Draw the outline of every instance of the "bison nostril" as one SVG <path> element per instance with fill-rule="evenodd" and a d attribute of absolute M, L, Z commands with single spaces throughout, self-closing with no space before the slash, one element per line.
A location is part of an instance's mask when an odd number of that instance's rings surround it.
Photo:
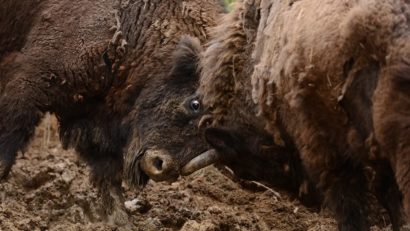
<path fill-rule="evenodd" d="M 148 150 L 145 154 L 140 163 L 141 168 L 149 177 L 155 181 L 162 181 L 166 180 L 175 175 L 176 175 L 178 170 L 174 163 L 172 156 L 165 150 Z"/>
<path fill-rule="evenodd" d="M 163 167 L 163 160 L 157 157 L 156 157 L 153 162 L 154 167 L 158 170 L 161 171 Z"/>

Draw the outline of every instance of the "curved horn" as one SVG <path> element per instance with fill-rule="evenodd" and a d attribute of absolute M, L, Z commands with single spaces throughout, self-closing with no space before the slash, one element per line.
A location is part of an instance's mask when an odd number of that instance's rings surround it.
<path fill-rule="evenodd" d="M 181 170 L 181 175 L 188 175 L 200 169 L 210 165 L 216 162 L 219 158 L 218 153 L 213 149 L 211 149 L 207 151 L 194 158 L 185 165 Z"/>
<path fill-rule="evenodd" d="M 202 116 L 198 124 L 198 128 L 205 128 L 212 124 L 213 120 L 213 116 L 208 114 L 203 116 Z"/>

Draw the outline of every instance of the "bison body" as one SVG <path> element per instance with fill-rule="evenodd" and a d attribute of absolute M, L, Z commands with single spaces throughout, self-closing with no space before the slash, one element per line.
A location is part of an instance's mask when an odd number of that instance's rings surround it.
<path fill-rule="evenodd" d="M 407 142 L 404 138 L 407 131 L 408 96 L 406 92 L 409 58 L 408 40 L 410 12 L 409 5 L 401 1 L 390 0 L 382 1 L 316 1 L 312 0 L 288 1 L 263 1 L 243 1 L 217 28 L 201 63 L 201 84 L 198 91 L 213 117 L 213 125 L 217 127 L 230 127 L 229 131 L 223 128 L 219 133 L 241 134 L 241 130 L 250 131 L 249 136 L 259 136 L 268 132 L 273 146 L 278 145 L 283 147 L 282 151 L 291 153 L 296 149 L 302 165 L 297 171 L 306 171 L 305 180 L 314 183 L 323 194 L 325 203 L 334 213 L 340 230 L 368 230 L 369 194 L 373 191 L 380 202 L 389 212 L 394 230 L 398 230 L 402 220 L 402 195 L 405 212 L 409 214 Z M 239 139 L 237 135 L 219 135 L 214 129 L 206 139 L 222 153 L 240 153 L 237 148 L 246 145 L 251 147 L 256 143 L 246 144 L 251 138 Z"/>
<path fill-rule="evenodd" d="M 175 91 L 184 92 L 186 97 L 194 92 L 197 75 L 184 65 L 185 60 L 189 60 L 195 47 L 184 45 L 184 41 L 177 45 L 183 35 L 190 35 L 204 41 L 208 33 L 207 29 L 215 24 L 215 19 L 223 11 L 217 1 L 128 1 L 122 4 L 114 0 L 88 1 L 59 1 L 51 0 L 29 1 L 6 1 L 0 8 L 1 15 L 0 28 L 1 37 L 0 90 L 0 176 L 5 179 L 13 165 L 17 151 L 24 150 L 34 132 L 36 126 L 46 112 L 54 113 L 58 119 L 61 139 L 64 147 L 73 147 L 90 165 L 92 172 L 92 180 L 100 189 L 107 212 L 119 223 L 124 222 L 125 214 L 121 200 L 121 184 L 125 151 L 132 157 L 138 153 L 143 153 L 146 169 L 153 169 L 154 162 L 145 159 L 155 159 L 156 168 L 161 168 L 162 172 L 158 173 L 137 171 L 139 181 L 135 183 L 142 185 L 148 180 L 148 175 L 160 180 L 172 178 L 178 174 L 179 168 L 191 157 L 184 151 L 185 144 L 178 140 L 176 134 L 189 138 L 196 137 L 197 128 L 180 120 L 181 131 L 167 129 L 166 110 L 181 108 L 179 113 L 190 117 L 189 105 L 182 104 L 183 98 L 174 97 Z M 163 150 L 164 136 L 169 137 L 167 143 L 173 150 Z M 164 135 L 153 132 L 162 125 Z M 159 154 L 146 155 L 140 150 L 150 151 Z M 139 165 L 140 158 L 132 163 Z M 197 149 L 206 149 L 203 144 Z M 179 51 L 174 53 L 178 46 Z"/>

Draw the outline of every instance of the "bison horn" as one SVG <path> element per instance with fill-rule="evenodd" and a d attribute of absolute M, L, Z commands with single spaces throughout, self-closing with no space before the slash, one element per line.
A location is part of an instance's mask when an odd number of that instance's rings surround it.
<path fill-rule="evenodd" d="M 181 170 L 181 175 L 188 175 L 200 169 L 210 165 L 214 163 L 218 160 L 218 153 L 213 149 L 211 149 L 207 151 L 194 158 L 185 165 Z"/>
<path fill-rule="evenodd" d="M 213 121 L 213 116 L 208 114 L 203 116 L 202 117 L 199 122 L 198 124 L 198 128 L 205 128 L 210 126 L 208 125 L 211 125 Z"/>

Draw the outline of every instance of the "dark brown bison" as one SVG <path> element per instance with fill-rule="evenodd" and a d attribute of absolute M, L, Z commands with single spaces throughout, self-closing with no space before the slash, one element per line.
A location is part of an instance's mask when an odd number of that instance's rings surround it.
<path fill-rule="evenodd" d="M 296 168 L 296 173 L 306 171 L 307 176 L 296 174 L 291 177 L 300 190 L 306 181 L 314 183 L 324 197 L 324 202 L 334 213 L 340 230 L 368 230 L 369 194 L 373 192 L 381 204 L 388 210 L 394 230 L 398 230 L 403 221 L 402 204 L 407 215 L 410 216 L 410 181 L 407 151 L 409 142 L 405 138 L 408 133 L 406 116 L 409 112 L 408 99 L 408 76 L 410 72 L 409 24 L 410 18 L 410 5 L 399 0 L 337 1 L 333 0 L 321 1 L 308 0 L 290 1 L 242 1 L 235 10 L 227 16 L 217 28 L 201 62 L 201 81 L 198 93 L 213 119 L 213 126 L 204 131 L 207 141 L 218 150 L 219 154 L 199 155 L 196 160 L 203 159 L 208 164 L 218 160 L 228 164 L 243 176 L 241 166 L 249 167 L 253 161 L 261 163 L 260 156 L 266 165 L 270 164 L 278 170 L 283 162 L 274 154 L 283 153 L 289 155 L 283 159 L 295 160 L 295 167 L 300 159 L 302 167 Z M 246 157 L 244 153 L 251 155 L 250 162 L 245 163 L 240 158 Z M 269 174 L 279 174 L 274 170 L 267 170 Z M 267 132 L 270 138 L 264 138 Z"/>
<path fill-rule="evenodd" d="M 127 159 L 132 159 L 130 165 L 138 167 L 141 160 L 144 172 L 136 171 L 133 176 L 138 175 L 136 184 L 143 185 L 149 176 L 156 180 L 171 180 L 177 176 L 181 167 L 192 158 L 189 147 L 195 146 L 195 153 L 206 150 L 206 146 L 200 140 L 197 127 L 189 123 L 189 118 L 199 113 L 195 98 L 187 102 L 181 102 L 195 91 L 198 76 L 193 64 L 199 41 L 185 36 L 180 43 L 181 35 L 192 35 L 203 42 L 207 37 L 209 27 L 215 25 L 215 20 L 222 11 L 221 5 L 215 0 L 128 1 L 121 3 L 114 0 L 86 1 L 59 1 L 55 0 L 23 1 L 6 0 L 1 3 L 0 12 L 1 56 L 0 71 L 0 176 L 3 180 L 8 174 L 19 150 L 24 150 L 33 134 L 36 126 L 46 112 L 54 113 L 58 119 L 60 135 L 63 146 L 74 148 L 91 167 L 93 181 L 100 190 L 106 211 L 116 223 L 125 223 L 126 215 L 123 209 L 121 187 L 123 164 L 123 152 L 128 151 Z M 179 130 L 172 129 L 169 120 L 179 116 L 178 124 Z M 115 22 L 114 33 L 110 28 Z"/>

